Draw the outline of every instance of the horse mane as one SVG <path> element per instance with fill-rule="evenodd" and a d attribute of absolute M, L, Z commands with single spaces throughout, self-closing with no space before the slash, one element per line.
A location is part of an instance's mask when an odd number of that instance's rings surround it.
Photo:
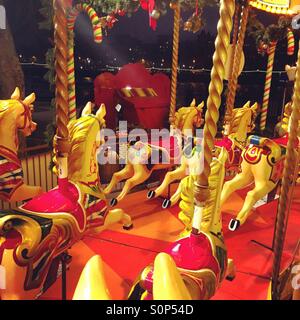
<path fill-rule="evenodd" d="M 226 160 L 227 156 L 227 152 L 221 152 L 218 159 L 214 159 L 211 164 L 211 173 L 209 177 L 209 198 L 206 203 L 203 213 L 201 227 L 201 231 L 208 232 L 212 221 L 214 217 L 215 212 L 218 208 L 220 195 L 222 188 L 223 182 L 221 178 L 220 180 L 221 171 L 224 170 L 224 164 Z M 181 210 L 179 214 L 179 218 L 186 224 L 190 224 L 192 220 L 194 208 L 194 194 L 193 190 L 196 177 L 195 175 L 189 175 L 181 181 L 181 200 L 179 206 Z"/>
<path fill-rule="evenodd" d="M 237 108 L 233 109 L 232 120 L 230 124 L 230 129 L 232 133 L 238 132 L 237 131 L 240 125 L 242 117 L 244 116 L 246 112 L 253 112 L 250 110 L 252 109 L 247 107 L 243 107 L 241 108 Z"/>
<path fill-rule="evenodd" d="M 175 116 L 175 127 L 178 128 L 182 128 L 186 118 L 190 111 L 190 108 L 192 107 L 182 107 L 176 111 Z"/>
<path fill-rule="evenodd" d="M 227 156 L 227 152 L 221 152 L 218 159 L 214 159 L 211 164 L 211 173 L 208 180 L 209 182 L 209 188 L 210 192 L 209 194 L 209 198 L 206 202 L 202 217 L 201 230 L 204 231 L 209 232 L 209 229 L 215 214 L 216 210 L 218 210 L 219 203 L 221 191 L 222 191 L 223 181 L 220 177 L 222 174 L 222 170 L 224 170 L 224 166 Z"/>
<path fill-rule="evenodd" d="M 87 137 L 93 125 L 97 120 L 91 116 L 85 116 L 78 119 L 71 120 L 68 125 L 69 134 L 70 150 L 68 156 L 68 178 L 71 180 L 78 180 L 81 178 L 83 163 L 83 157 L 86 152 L 86 148 Z M 54 153 L 53 161 L 57 166 L 57 160 L 56 147 L 53 151 Z M 57 170 L 56 165 L 53 169 L 54 173 L 57 174 Z"/>
<path fill-rule="evenodd" d="M 89 134 L 89 132 L 96 120 L 93 116 L 86 116 L 80 118 L 76 120 L 71 120 L 68 125 L 69 132 L 70 138 L 70 149 L 68 159 L 68 171 L 69 179 L 80 179 L 82 172 L 83 161 L 81 160 L 86 152 L 85 146 L 87 141 L 87 137 Z"/>

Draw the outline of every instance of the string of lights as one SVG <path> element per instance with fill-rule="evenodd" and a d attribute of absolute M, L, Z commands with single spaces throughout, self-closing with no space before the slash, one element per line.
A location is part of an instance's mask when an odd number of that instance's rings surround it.
<path fill-rule="evenodd" d="M 198 69 L 190 68 L 178 68 L 178 72 L 182 72 L 201 73 L 210 73 L 211 69 L 202 68 Z M 171 72 L 171 68 L 151 67 L 146 67 L 147 70 L 153 71 L 157 71 L 169 73 Z M 21 65 L 24 66 L 38 66 L 45 67 L 45 69 L 48 65 L 44 63 L 40 63 L 28 62 L 29 63 L 22 62 Z M 111 66 L 107 65 L 106 68 L 99 68 L 99 71 L 117 71 L 121 69 L 121 67 Z M 243 70 L 242 72 L 243 74 L 252 73 L 266 73 L 266 70 L 263 70 L 258 69 L 254 70 Z M 288 73 L 284 70 L 280 71 L 281 70 L 273 70 L 273 74 L 285 74 Z"/>

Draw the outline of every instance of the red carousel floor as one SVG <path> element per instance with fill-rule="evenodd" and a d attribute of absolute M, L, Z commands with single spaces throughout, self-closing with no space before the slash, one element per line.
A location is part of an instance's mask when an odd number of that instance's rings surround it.
<path fill-rule="evenodd" d="M 183 228 L 181 223 L 177 218 L 178 207 L 164 210 L 161 209 L 161 199 L 146 201 L 146 191 L 130 194 L 120 206 L 133 217 L 134 228 L 129 231 L 123 230 L 120 225 L 116 225 L 109 229 L 95 236 L 87 236 L 69 251 L 73 258 L 68 274 L 67 286 L 68 290 L 67 297 L 71 299 L 82 269 L 89 258 L 96 254 L 100 254 L 105 263 L 105 274 L 113 299 L 125 299 L 133 282 L 140 271 L 148 264 L 153 261 L 157 253 L 163 250 L 170 242 L 174 241 Z M 272 245 L 275 218 L 277 205 L 277 200 L 262 206 L 254 211 L 244 226 L 235 232 L 228 231 L 227 226 L 229 221 L 238 211 L 241 207 L 245 190 L 234 194 L 223 207 L 223 221 L 224 233 L 229 257 L 234 259 L 237 269 L 236 278 L 232 281 L 224 281 L 213 299 L 240 300 L 248 299 L 265 300 L 267 296 L 267 291 L 272 270 L 272 252 L 266 248 L 255 243 L 251 240 L 260 242 L 268 246 Z M 300 187 L 297 187 L 294 194 L 290 215 L 286 241 L 284 248 L 283 265 L 287 264 L 290 260 L 300 235 L 300 201 L 298 201 L 300 193 Z M 40 299 L 60 299 L 61 281 L 58 280 Z"/>

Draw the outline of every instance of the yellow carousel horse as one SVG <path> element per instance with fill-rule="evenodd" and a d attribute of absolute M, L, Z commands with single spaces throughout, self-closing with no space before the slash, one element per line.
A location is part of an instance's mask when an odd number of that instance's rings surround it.
<path fill-rule="evenodd" d="M 56 259 L 89 232 L 97 232 L 116 222 L 121 222 L 126 229 L 132 227 L 131 218 L 120 209 L 108 211 L 104 195 L 100 185 L 98 167 L 96 157 L 96 151 L 102 142 L 100 135 L 100 130 L 105 124 L 105 105 L 101 106 L 95 115 L 92 113 L 90 102 L 84 109 L 81 118 L 70 121 L 68 127 L 70 135 L 70 151 L 68 157 L 68 179 L 61 181 L 58 187 L 34 198 L 20 207 L 16 210 L 10 210 L 0 211 L 0 264 L 6 271 L 5 288 L 0 289 L 0 299 L 6 300 L 15 299 L 35 299 L 56 279 L 58 265 Z"/>
<path fill-rule="evenodd" d="M 282 177 L 284 164 L 285 154 L 288 138 L 288 134 L 289 128 L 288 119 L 285 119 L 281 124 L 281 129 L 287 133 L 283 136 L 275 139 L 271 139 L 255 136 L 250 136 L 248 139 L 248 145 L 244 150 L 242 154 L 241 172 L 231 180 L 226 182 L 224 185 L 221 197 L 221 205 L 223 205 L 230 195 L 237 190 L 242 189 L 254 183 L 255 185 L 253 189 L 247 193 L 243 206 L 237 215 L 236 219 L 231 219 L 229 226 L 229 230 L 234 231 L 243 224 L 244 224 L 250 214 L 254 204 L 268 194 L 275 188 Z M 296 151 L 299 145 L 295 145 Z"/>
<path fill-rule="evenodd" d="M 128 297 L 131 300 L 173 300 L 177 299 L 186 300 L 199 300 L 208 299 L 212 297 L 224 279 L 233 280 L 235 276 L 235 268 L 232 260 L 227 258 L 227 250 L 224 241 L 222 230 L 222 223 L 220 207 L 220 198 L 225 172 L 225 164 L 227 157 L 227 151 L 221 151 L 218 159 L 214 159 L 211 165 L 212 172 L 209 178 L 210 196 L 203 213 L 200 230 L 202 231 L 196 235 L 192 235 L 180 239 L 173 244 L 164 252 L 158 254 L 154 262 L 143 270 L 134 284 L 132 289 Z M 103 263 L 100 256 L 94 256 L 89 260 L 80 277 L 74 296 L 74 300 L 110 300 L 111 296 L 103 274 Z M 193 193 L 193 186 L 188 186 L 190 210 L 194 210 Z"/>
<path fill-rule="evenodd" d="M 19 88 L 17 87 L 9 100 L 0 100 L 0 199 L 11 202 L 20 201 L 32 198 L 40 194 L 42 191 L 41 187 L 31 186 L 27 185 L 24 183 L 22 166 L 17 154 L 19 146 L 18 137 L 18 132 L 21 132 L 25 137 L 30 136 L 37 126 L 37 124 L 32 121 L 33 103 L 35 102 L 35 94 L 33 93 L 25 98 L 25 99 L 21 101 Z"/>
<path fill-rule="evenodd" d="M 251 132 L 254 128 L 254 124 L 257 113 L 258 106 L 256 102 L 251 106 L 249 101 L 243 107 L 234 109 L 231 120 L 228 124 L 230 134 L 227 136 L 216 142 L 216 154 L 217 156 L 223 146 L 228 151 L 228 159 L 226 163 L 226 176 L 228 176 L 230 172 L 238 172 L 241 160 L 241 153 L 245 146 L 247 138 L 247 134 Z M 201 163 L 201 141 L 199 140 L 195 142 L 196 146 L 190 155 L 183 152 L 180 166 L 174 170 L 167 173 L 161 185 L 157 189 L 148 191 L 148 198 L 154 198 L 160 196 L 165 193 L 172 182 L 182 180 L 187 176 L 196 174 L 195 168 L 201 169 L 196 165 Z M 164 199 L 162 207 L 167 208 L 173 206 L 179 201 L 181 194 L 181 183 L 170 199 Z"/>
<path fill-rule="evenodd" d="M 115 205 L 125 197 L 132 188 L 146 181 L 154 171 L 163 169 L 172 168 L 175 164 L 180 163 L 182 156 L 181 142 L 184 132 L 193 133 L 194 129 L 199 127 L 203 124 L 202 111 L 204 104 L 203 102 L 197 106 L 196 105 L 195 98 L 189 107 L 183 107 L 178 110 L 175 115 L 175 131 L 179 131 L 179 135 L 173 135 L 169 136 L 164 139 L 156 141 L 152 141 L 148 144 L 138 141 L 133 147 L 129 149 L 128 156 L 129 160 L 125 166 L 121 171 L 114 173 L 109 185 L 104 189 L 104 193 L 107 194 L 111 193 L 114 187 L 121 181 L 126 180 L 125 184 L 121 192 L 117 197 L 112 199 L 111 205 Z M 151 156 L 155 152 L 161 154 L 160 158 L 164 160 L 156 164 L 149 163 Z M 166 144 L 169 149 L 164 148 Z"/>

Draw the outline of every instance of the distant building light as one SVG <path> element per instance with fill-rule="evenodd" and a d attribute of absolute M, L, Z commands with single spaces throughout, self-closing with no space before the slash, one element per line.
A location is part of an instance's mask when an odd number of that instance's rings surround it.
<path fill-rule="evenodd" d="M 197 61 L 194 59 L 193 62 L 194 63 Z"/>

